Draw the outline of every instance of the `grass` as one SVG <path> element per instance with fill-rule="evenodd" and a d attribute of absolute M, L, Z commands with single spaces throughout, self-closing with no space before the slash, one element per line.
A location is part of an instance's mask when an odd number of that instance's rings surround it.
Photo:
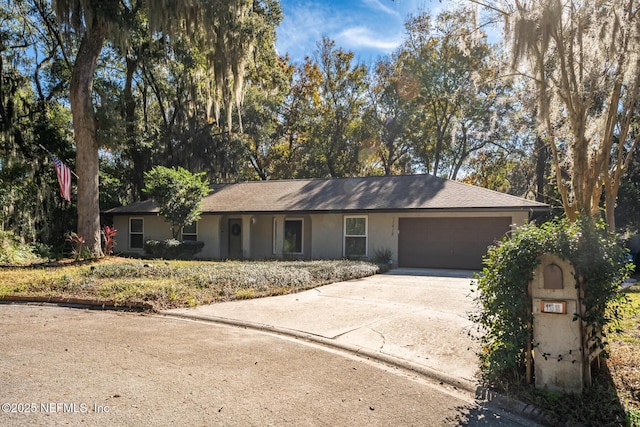
<path fill-rule="evenodd" d="M 613 385 L 617 391 L 617 397 L 626 411 L 627 425 L 640 427 L 640 285 L 636 285 L 624 290 L 630 301 L 620 326 L 621 331 L 609 335 L 610 357 L 608 363 Z"/>
<path fill-rule="evenodd" d="M 82 263 L 61 262 L 43 265 L 0 268 L 0 299 L 10 296 L 42 298 L 72 298 L 92 301 L 98 304 L 131 305 L 146 304 L 154 310 L 198 305 L 216 302 L 284 294 L 301 291 L 328 283 L 373 275 L 379 270 L 375 264 L 357 261 L 287 261 L 241 262 L 232 261 L 218 262 L 192 261 L 148 261 L 109 257 L 94 262 Z"/>

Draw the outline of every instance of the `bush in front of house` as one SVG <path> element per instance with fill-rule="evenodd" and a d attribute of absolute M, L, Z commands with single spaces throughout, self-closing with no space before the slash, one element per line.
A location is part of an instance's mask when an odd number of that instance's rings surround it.
<path fill-rule="evenodd" d="M 168 239 L 166 240 L 147 240 L 144 245 L 144 249 L 147 255 L 154 258 L 173 259 L 192 259 L 194 255 L 201 251 L 204 246 L 204 242 L 200 241 L 179 241 L 175 239 Z"/>

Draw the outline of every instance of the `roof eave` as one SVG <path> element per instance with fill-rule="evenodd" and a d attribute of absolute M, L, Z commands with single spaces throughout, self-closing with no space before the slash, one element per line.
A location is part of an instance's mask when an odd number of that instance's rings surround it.
<path fill-rule="evenodd" d="M 271 215 L 294 214 L 331 214 L 360 213 L 414 213 L 437 212 L 488 212 L 515 212 L 530 211 L 543 212 L 550 211 L 552 207 L 546 206 L 515 206 L 513 207 L 460 207 L 438 208 L 391 208 L 373 209 L 369 208 L 351 209 L 321 209 L 311 210 L 307 209 L 297 210 L 249 210 L 227 211 L 216 211 L 202 212 L 202 215 Z"/>

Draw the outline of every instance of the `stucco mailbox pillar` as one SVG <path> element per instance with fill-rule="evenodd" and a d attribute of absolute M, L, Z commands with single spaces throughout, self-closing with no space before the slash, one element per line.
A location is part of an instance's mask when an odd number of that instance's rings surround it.
<path fill-rule="evenodd" d="M 574 315 L 579 309 L 579 296 L 575 284 L 574 269 L 569 263 L 554 255 L 543 254 L 539 265 L 535 271 L 531 289 L 533 307 L 533 332 L 535 375 L 535 387 L 580 394 L 583 387 L 583 370 L 582 329 L 580 320 L 574 320 Z"/>

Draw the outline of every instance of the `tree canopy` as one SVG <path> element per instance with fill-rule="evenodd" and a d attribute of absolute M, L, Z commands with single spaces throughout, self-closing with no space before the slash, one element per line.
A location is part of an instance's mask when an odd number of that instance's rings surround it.
<path fill-rule="evenodd" d="M 638 83 L 635 2 L 618 0 L 612 2 L 559 0 L 539 2 L 492 1 L 492 16 L 471 4 L 446 8 L 439 13 L 421 12 L 406 19 L 404 42 L 391 54 L 367 65 L 328 37 L 318 40 L 315 51 L 297 64 L 275 50 L 276 29 L 283 15 L 277 0 L 195 2 L 147 0 L 90 2 L 83 1 L 19 0 L 0 5 L 0 209 L 0 226 L 22 239 L 63 247 L 65 234 L 75 229 L 97 253 L 100 241 L 100 210 L 150 198 L 145 189 L 145 174 L 157 166 L 181 168 L 215 183 L 248 180 L 428 173 L 562 206 L 569 216 L 605 210 L 611 228 L 614 205 L 620 205 L 621 225 L 637 227 L 630 218 L 637 190 Z M 71 203 L 58 199 L 56 175 L 42 144 L 76 172 Z M 483 24 L 485 16 L 506 23 L 506 38 L 501 40 Z"/>
<path fill-rule="evenodd" d="M 204 177 L 205 173 L 193 174 L 181 167 L 171 168 L 158 166 L 145 173 L 145 191 L 156 204 L 161 215 L 171 224 L 173 238 L 177 240 L 183 227 L 190 225 L 200 218 L 202 204 L 202 200 L 210 191 L 208 182 Z"/>
<path fill-rule="evenodd" d="M 513 66 L 531 81 L 538 98 L 538 117 L 539 129 L 551 148 L 555 174 L 555 182 L 567 216 L 574 221 L 580 214 L 593 216 L 599 213 L 604 192 L 606 218 L 611 230 L 615 229 L 614 211 L 621 180 L 632 159 L 640 138 L 635 125 L 638 114 L 638 98 L 640 86 L 640 44 L 636 43 L 640 35 L 640 18 L 637 2 L 630 0 L 546 0 L 533 2 L 501 2 L 498 6 L 504 17 Z"/>
<path fill-rule="evenodd" d="M 130 28 L 140 20 L 139 14 L 144 13 L 147 25 L 140 28 L 152 37 L 158 35 L 172 43 L 188 43 L 197 50 L 208 72 L 203 75 L 208 98 L 206 114 L 227 133 L 232 130 L 233 105 L 237 113 L 239 129 L 242 133 L 241 108 L 245 73 L 247 64 L 257 46 L 270 43 L 280 8 L 277 3 L 268 1 L 233 0 L 210 2 L 139 0 L 125 2 L 112 0 L 97 2 L 78 0 L 54 0 L 56 14 L 68 38 L 65 48 L 75 47 L 74 41 L 78 43 L 69 88 L 76 146 L 76 164 L 79 171 L 78 190 L 78 234 L 84 237 L 90 250 L 100 255 L 99 192 L 99 152 L 98 125 L 94 112 L 94 77 L 104 43 L 109 40 L 114 47 L 126 50 L 132 43 Z"/>

